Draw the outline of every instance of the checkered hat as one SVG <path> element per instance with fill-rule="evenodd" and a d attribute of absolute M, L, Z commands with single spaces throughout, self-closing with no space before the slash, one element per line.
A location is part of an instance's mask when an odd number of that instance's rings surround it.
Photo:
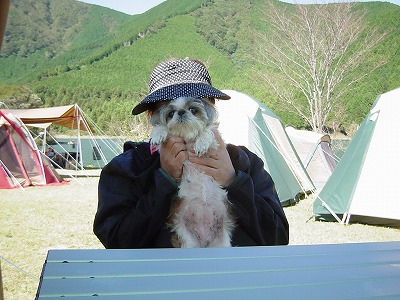
<path fill-rule="evenodd" d="M 210 98 L 214 98 L 226 100 L 231 97 L 213 87 L 212 88 L 210 75 L 205 67 L 201 62 L 187 59 L 181 60 L 172 60 L 162 62 L 155 67 L 151 74 L 149 84 L 149 94 L 137 105 L 133 109 L 131 114 L 135 115 L 139 114 L 151 108 L 153 104 L 160 101 L 171 100 L 181 97 Z"/>

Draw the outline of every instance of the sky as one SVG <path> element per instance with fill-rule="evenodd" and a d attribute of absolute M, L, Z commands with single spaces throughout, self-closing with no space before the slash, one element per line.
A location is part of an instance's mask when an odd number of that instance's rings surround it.
<path fill-rule="evenodd" d="M 81 2 L 85 2 L 87 3 L 99 5 L 105 7 L 131 15 L 140 14 L 161 3 L 166 0 L 81 0 Z"/>
<path fill-rule="evenodd" d="M 280 0 L 278 1 L 290 3 L 307 4 L 319 3 L 330 2 L 349 2 L 351 1 L 341 0 L 335 0 L 337 1 L 331 0 L 333 1 L 327 0 L 329 1 L 323 0 L 300 0 L 296 1 L 292 0 Z M 395 4 L 400 5 L 400 0 L 350 0 L 353 2 L 389 2 Z"/>
<path fill-rule="evenodd" d="M 167 0 L 81 0 L 81 2 L 84 2 L 110 8 L 131 15 L 140 14 L 161 3 Z M 289 3 L 293 3 L 295 2 L 300 4 L 305 3 L 321 3 L 326 1 L 320 0 L 280 0 Z M 376 0 L 360 0 L 358 1 L 367 2 L 375 1 L 386 2 L 390 2 L 395 4 L 400 5 L 400 0 L 388 0 L 384 1 Z"/>

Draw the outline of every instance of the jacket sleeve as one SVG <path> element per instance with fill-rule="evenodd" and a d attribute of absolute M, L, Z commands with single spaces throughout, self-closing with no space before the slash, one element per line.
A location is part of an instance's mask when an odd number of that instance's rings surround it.
<path fill-rule="evenodd" d="M 155 241 L 160 237 L 160 232 L 165 226 L 166 220 L 168 216 L 171 196 L 176 192 L 176 187 L 162 174 L 157 166 L 150 166 L 144 173 L 138 174 L 132 174 L 128 171 L 132 169 L 132 159 L 129 152 L 125 152 L 119 157 L 110 162 L 103 170 L 100 177 L 98 189 L 98 207 L 93 226 L 94 232 L 106 248 L 153 248 Z"/>
<path fill-rule="evenodd" d="M 261 159 L 246 149 L 239 148 L 238 153 L 242 149 L 248 159 L 248 166 L 235 166 L 237 172 L 237 176 L 233 183 L 227 188 L 228 192 L 228 197 L 233 206 L 239 227 L 246 232 L 257 245 L 287 245 L 289 242 L 289 225 L 276 191 L 273 180 L 268 172 L 264 170 L 264 165 Z M 233 163 L 238 160 L 233 158 Z M 241 157 L 240 161 L 244 161 Z"/>

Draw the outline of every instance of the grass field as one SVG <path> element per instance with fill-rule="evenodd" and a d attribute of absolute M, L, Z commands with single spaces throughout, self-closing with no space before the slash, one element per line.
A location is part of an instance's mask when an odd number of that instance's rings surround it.
<path fill-rule="evenodd" d="M 92 232 L 92 224 L 97 205 L 97 177 L 90 177 L 72 181 L 68 184 L 59 186 L 32 187 L 22 190 L 0 190 L 0 246 L 1 266 L 5 299 L 34 299 L 36 292 L 43 264 L 49 249 L 94 249 L 103 247 Z M 290 224 L 290 244 L 316 244 L 339 243 L 385 241 L 400 241 L 400 229 L 355 224 L 344 226 L 337 223 L 326 223 L 313 221 L 312 215 L 312 198 L 307 198 L 293 207 L 284 208 Z"/>

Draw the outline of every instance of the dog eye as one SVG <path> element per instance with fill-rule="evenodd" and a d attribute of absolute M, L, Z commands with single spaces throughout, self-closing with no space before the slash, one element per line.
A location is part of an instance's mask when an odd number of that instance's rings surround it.
<path fill-rule="evenodd" d="M 195 108 L 190 108 L 190 111 L 193 115 L 197 113 L 199 111 Z"/>
<path fill-rule="evenodd" d="M 171 111 L 167 114 L 167 118 L 169 119 L 172 119 L 174 115 L 175 111 Z"/>

